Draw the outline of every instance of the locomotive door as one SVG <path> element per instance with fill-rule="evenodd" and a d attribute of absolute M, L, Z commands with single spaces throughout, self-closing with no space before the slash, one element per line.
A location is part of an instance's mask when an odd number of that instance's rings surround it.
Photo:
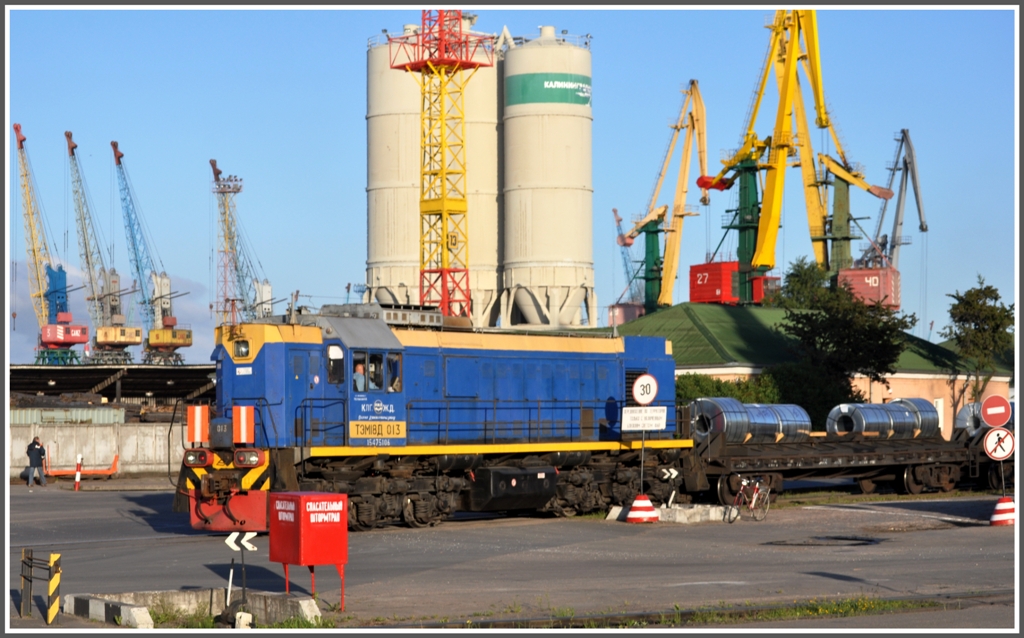
<path fill-rule="evenodd" d="M 325 398 L 324 388 L 326 384 L 325 371 L 322 367 L 322 357 L 320 349 L 316 346 L 298 346 L 290 349 L 287 361 L 287 379 L 288 405 L 293 407 L 293 432 L 298 445 L 307 446 L 328 444 L 328 433 L 341 428 L 344 416 L 341 401 Z"/>

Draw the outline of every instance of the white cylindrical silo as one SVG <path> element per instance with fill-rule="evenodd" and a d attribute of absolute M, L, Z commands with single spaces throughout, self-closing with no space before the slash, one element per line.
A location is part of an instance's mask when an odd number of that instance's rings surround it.
<path fill-rule="evenodd" d="M 390 49 L 386 35 L 370 39 L 367 57 L 367 253 L 366 271 L 367 300 L 388 304 L 419 304 L 419 253 L 420 145 L 420 90 L 415 80 L 406 73 L 390 68 Z M 406 25 L 404 31 L 407 36 L 418 29 L 418 25 Z"/>
<path fill-rule="evenodd" d="M 597 325 L 592 252 L 592 148 L 591 59 L 588 40 L 556 35 L 554 27 L 541 27 L 541 36 L 506 51 L 504 61 L 504 232 L 502 325 L 527 324 L 538 327 L 581 325 L 582 307 L 586 306 L 588 325 Z"/>
<path fill-rule="evenodd" d="M 407 72 L 391 68 L 390 48 L 386 37 L 376 37 L 369 42 L 367 69 L 367 300 L 393 304 L 420 304 L 419 285 L 421 221 L 419 215 L 421 155 L 420 151 L 421 91 L 418 82 Z M 501 202 L 498 165 L 498 142 L 501 118 L 496 67 L 491 66 L 465 73 L 464 111 L 466 170 L 467 228 L 469 241 L 468 262 L 474 326 L 487 326 L 496 324 L 499 289 L 499 209 Z M 463 30 L 467 32 L 476 18 L 464 14 Z M 405 25 L 404 35 L 415 33 L 420 25 Z"/>
<path fill-rule="evenodd" d="M 501 182 L 499 155 L 502 115 L 499 85 L 498 60 L 493 59 L 493 66 L 479 68 L 473 72 L 464 72 L 468 81 L 465 88 L 464 103 L 467 214 L 471 303 L 473 324 L 477 327 L 495 326 L 499 317 L 501 226 L 503 202 L 500 186 Z M 463 31 L 476 35 L 481 33 L 469 30 L 476 18 L 464 13 Z M 487 56 L 480 50 L 477 57 L 483 61 Z"/>

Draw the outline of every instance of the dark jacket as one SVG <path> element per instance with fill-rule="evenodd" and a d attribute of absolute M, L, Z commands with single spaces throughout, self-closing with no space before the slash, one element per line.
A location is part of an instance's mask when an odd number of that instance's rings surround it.
<path fill-rule="evenodd" d="M 27 451 L 30 461 L 30 467 L 43 467 L 43 459 L 45 456 L 45 450 L 42 445 L 33 441 L 28 446 Z"/>

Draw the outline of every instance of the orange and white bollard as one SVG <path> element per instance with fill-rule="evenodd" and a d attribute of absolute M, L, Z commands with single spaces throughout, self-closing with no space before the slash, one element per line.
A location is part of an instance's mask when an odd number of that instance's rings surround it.
<path fill-rule="evenodd" d="M 75 491 L 79 491 L 81 475 L 82 455 L 78 453 L 77 458 L 75 480 Z"/>
<path fill-rule="evenodd" d="M 997 503 L 990 519 L 990 526 L 1002 526 L 1015 524 L 1015 511 L 1014 502 L 1011 497 L 1001 497 Z"/>
<path fill-rule="evenodd" d="M 634 500 L 629 509 L 626 520 L 627 523 L 654 523 L 660 521 L 660 516 L 653 506 L 649 498 L 645 495 L 638 495 Z"/>

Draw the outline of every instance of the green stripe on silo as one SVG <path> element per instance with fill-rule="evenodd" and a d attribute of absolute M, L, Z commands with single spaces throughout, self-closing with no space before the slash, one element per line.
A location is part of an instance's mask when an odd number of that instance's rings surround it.
<path fill-rule="evenodd" d="M 505 77 L 505 106 L 538 103 L 558 103 L 584 105 L 589 106 L 591 102 L 591 78 L 585 75 L 562 73 L 530 73 Z"/>

